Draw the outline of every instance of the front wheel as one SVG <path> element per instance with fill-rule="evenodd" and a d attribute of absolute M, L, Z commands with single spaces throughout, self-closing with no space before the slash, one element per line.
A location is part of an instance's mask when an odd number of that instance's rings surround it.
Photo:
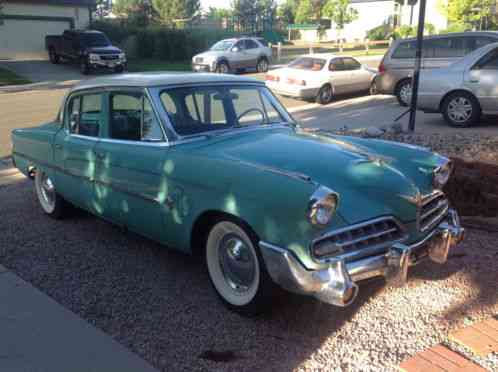
<path fill-rule="evenodd" d="M 449 95 L 444 101 L 442 105 L 442 114 L 449 125 L 455 127 L 467 127 L 473 125 L 480 119 L 481 113 L 481 109 L 479 103 L 475 97 L 469 93 L 463 92 L 456 92 Z"/>
<path fill-rule="evenodd" d="M 216 67 L 216 71 L 217 73 L 226 74 L 229 72 L 229 67 L 227 63 L 223 61 L 221 62 L 219 62 Z"/>
<path fill-rule="evenodd" d="M 55 186 L 53 182 L 49 176 L 42 170 L 37 170 L 35 176 L 35 189 L 37 197 L 44 213 L 48 215 L 53 218 L 58 219 L 62 218 L 66 212 L 68 208 L 67 202 L 57 193 Z"/>
<path fill-rule="evenodd" d="M 327 84 L 320 88 L 320 89 L 316 98 L 316 102 L 323 105 L 331 102 L 333 98 L 333 93 L 332 88 L 331 86 Z"/>
<path fill-rule="evenodd" d="M 209 234 L 207 240 L 205 254 L 206 263 L 211 282 L 224 305 L 230 309 L 243 314 L 253 315 L 265 311 L 270 302 L 271 293 L 274 285 L 266 270 L 265 264 L 257 247 L 257 241 L 247 229 L 235 222 L 227 220 L 222 220 L 214 225 Z"/>
<path fill-rule="evenodd" d="M 49 58 L 51 63 L 54 64 L 58 64 L 60 62 L 60 58 L 55 51 L 55 49 L 54 48 L 50 48 L 49 51 Z"/>

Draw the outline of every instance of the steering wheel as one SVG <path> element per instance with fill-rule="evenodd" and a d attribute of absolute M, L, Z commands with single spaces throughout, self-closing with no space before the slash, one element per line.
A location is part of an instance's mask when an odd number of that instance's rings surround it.
<path fill-rule="evenodd" d="M 261 122 L 263 122 L 265 115 L 262 110 L 261 110 L 257 108 L 251 108 L 243 112 L 239 115 L 237 117 L 237 122 L 239 122 L 242 117 L 253 111 L 254 111 L 260 114 L 262 119 Z"/>

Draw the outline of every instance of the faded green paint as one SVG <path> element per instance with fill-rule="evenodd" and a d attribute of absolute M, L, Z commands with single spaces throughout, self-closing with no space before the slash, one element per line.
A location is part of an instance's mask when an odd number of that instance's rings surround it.
<path fill-rule="evenodd" d="M 430 172 L 441 163 L 442 158 L 424 149 L 388 142 L 336 136 L 317 135 L 282 127 L 255 130 L 251 131 L 234 129 L 232 133 L 170 146 L 165 145 L 151 146 L 83 139 L 68 135 L 60 123 L 55 122 L 35 128 L 13 131 L 14 158 L 19 169 L 26 173 L 29 165 L 49 169 L 55 180 L 56 189 L 68 200 L 93 213 L 174 248 L 189 252 L 192 228 L 199 216 L 208 211 L 222 211 L 239 217 L 249 224 L 261 240 L 292 250 L 307 268 L 321 267 L 309 257 L 309 241 L 329 230 L 381 216 L 393 215 L 406 225 L 410 234 L 409 241 L 416 241 L 422 237 L 415 227 L 416 207 L 412 199 L 432 191 Z M 329 226 L 321 229 L 311 225 L 306 217 L 309 198 L 319 185 L 324 185 L 338 192 L 340 196 L 339 209 Z M 310 176 L 312 182 L 282 174 L 273 170 L 296 172 Z M 96 158 L 97 153 L 104 153 L 104 157 Z"/>

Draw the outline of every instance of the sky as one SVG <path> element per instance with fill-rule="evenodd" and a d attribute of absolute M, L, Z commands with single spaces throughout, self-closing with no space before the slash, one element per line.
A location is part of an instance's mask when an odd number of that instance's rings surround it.
<path fill-rule="evenodd" d="M 201 0 L 201 6 L 203 9 L 207 9 L 210 7 L 225 8 L 229 8 L 230 6 L 230 0 Z"/>

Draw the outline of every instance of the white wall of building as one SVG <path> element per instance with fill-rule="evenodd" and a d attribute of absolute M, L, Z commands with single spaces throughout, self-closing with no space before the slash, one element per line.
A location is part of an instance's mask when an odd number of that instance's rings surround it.
<path fill-rule="evenodd" d="M 70 23 L 67 21 L 15 19 L 5 19 L 0 26 L 0 59 L 47 59 L 47 54 L 45 47 L 45 36 L 53 34 L 62 34 L 63 31 L 70 28 Z M 89 11 L 87 7 L 65 6 L 32 4 L 14 3 L 3 3 L 2 13 L 6 15 L 23 16 L 64 17 L 73 19 L 75 28 L 85 28 L 89 25 L 90 19 Z"/>

